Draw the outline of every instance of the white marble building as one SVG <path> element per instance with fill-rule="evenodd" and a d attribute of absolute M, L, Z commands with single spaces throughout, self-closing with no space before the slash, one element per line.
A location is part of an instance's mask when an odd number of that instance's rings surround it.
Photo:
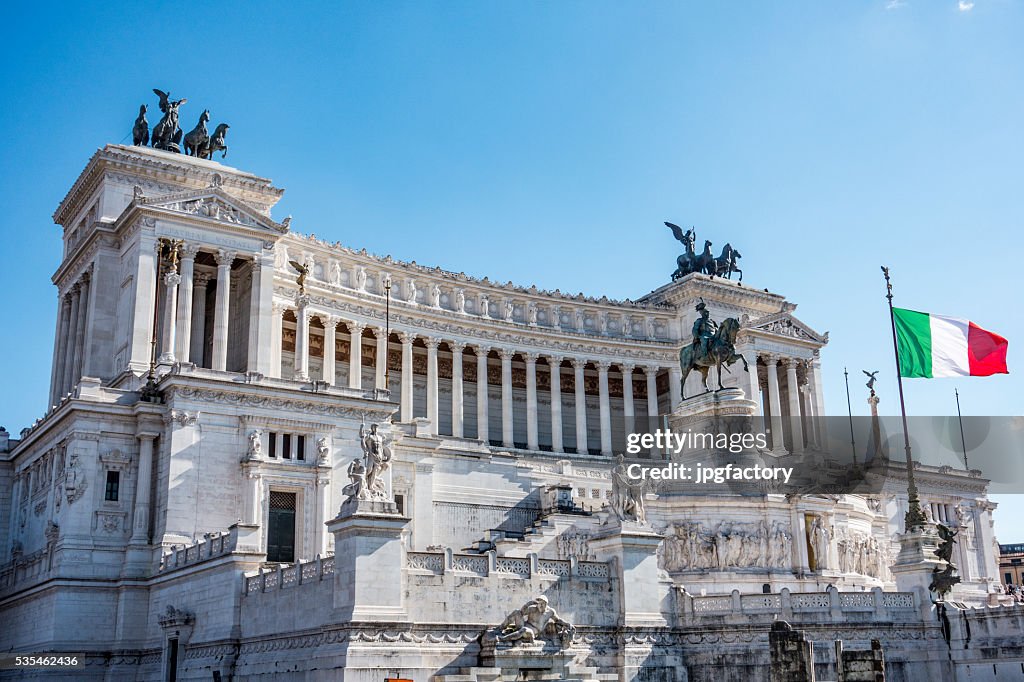
<path fill-rule="evenodd" d="M 780 614 L 828 637 L 886 641 L 893 680 L 939 676 L 954 665 L 996 670 L 1003 662 L 972 650 L 952 664 L 923 590 L 903 589 L 890 569 L 898 552 L 906 489 L 896 465 L 880 495 L 721 497 L 648 495 L 649 528 L 609 532 L 610 455 L 623 451 L 626 433 L 680 410 L 679 348 L 688 340 L 696 301 L 704 299 L 715 318 L 736 317 L 744 324 L 737 345 L 752 368 L 724 378 L 752 398 L 754 416 L 771 429 L 773 454 L 818 457 L 829 438 L 819 417 L 826 415 L 819 358 L 828 339 L 792 315 L 796 306 L 777 294 L 694 273 L 630 303 L 543 291 L 398 261 L 294 233 L 270 214 L 283 192 L 267 180 L 214 162 L 138 147 L 108 145 L 94 155 L 53 216 L 64 231 L 64 256 L 53 278 L 59 296 L 49 410 L 16 440 L 0 432 L 0 651 L 74 651 L 89 654 L 82 679 L 339 679 L 376 681 L 389 672 L 421 681 L 477 667 L 480 633 L 541 592 L 579 628 L 571 647 L 581 679 L 728 679 L 716 654 L 727 641 L 748 680 L 766 676 L 768 618 Z M 986 481 L 968 472 L 920 467 L 917 482 L 934 516 L 961 527 L 959 601 L 985 607 L 993 638 L 1020 612 L 996 606 L 998 578 Z M 377 422 L 393 442 L 392 488 L 401 516 L 360 524 L 337 517 L 349 462 L 360 455 L 359 428 Z M 179 263 L 161 265 L 157 247 L 161 240 L 180 240 Z M 568 489 L 582 512 L 570 513 L 556 501 Z M 151 367 L 160 396 L 142 400 Z M 292 260 L 309 269 L 301 293 Z M 749 637 L 722 641 L 722 631 L 740 628 Z M 731 548 L 713 556 L 696 549 L 709 544 Z M 685 394 L 698 393 L 699 377 L 692 375 Z"/>

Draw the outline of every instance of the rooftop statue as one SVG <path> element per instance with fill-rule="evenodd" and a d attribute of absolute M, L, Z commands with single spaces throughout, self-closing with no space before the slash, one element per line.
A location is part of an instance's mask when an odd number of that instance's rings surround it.
<path fill-rule="evenodd" d="M 674 237 L 684 246 L 685 252 L 677 257 L 677 267 L 671 276 L 674 281 L 694 272 L 731 279 L 732 273 L 738 273 L 742 282 L 742 271 L 738 266 L 738 260 L 742 255 L 728 243 L 723 248 L 720 257 L 714 257 L 711 250 L 712 242 L 705 240 L 703 251 L 699 254 L 695 253 L 696 233 L 692 227 L 684 232 L 682 228 L 667 221 L 663 223 L 672 230 Z"/>
<path fill-rule="evenodd" d="M 720 325 L 711 318 L 705 303 L 702 298 L 695 308 L 700 315 L 693 325 L 693 339 L 691 344 L 684 346 L 680 352 L 680 363 L 682 371 L 682 398 L 685 398 L 685 383 L 689 373 L 695 369 L 701 373 L 703 384 L 706 390 L 711 391 L 706 381 L 710 367 L 716 367 L 718 373 L 719 389 L 724 388 L 722 381 L 722 370 L 724 365 L 726 369 L 738 360 L 742 361 L 744 370 L 749 372 L 747 360 L 735 352 L 735 341 L 740 328 L 740 322 L 734 318 L 727 318 Z"/>
<path fill-rule="evenodd" d="M 307 276 L 310 272 L 310 267 L 295 260 L 292 260 L 288 263 L 298 272 L 298 276 L 296 282 L 299 288 L 299 292 L 300 296 L 305 294 L 305 281 Z"/>
<path fill-rule="evenodd" d="M 200 116 L 199 121 L 195 128 L 184 137 L 184 150 L 186 155 L 201 156 L 201 151 L 208 146 L 210 138 L 206 125 L 210 118 L 209 110 L 204 110 Z"/>
<path fill-rule="evenodd" d="M 164 115 L 154 128 L 152 134 L 152 147 L 173 152 L 181 152 L 180 145 L 182 132 L 178 124 L 179 114 L 178 110 L 181 105 L 187 102 L 187 99 L 171 100 L 169 94 L 154 88 L 153 92 L 160 97 L 160 108 Z"/>
<path fill-rule="evenodd" d="M 138 146 L 145 146 L 149 144 L 150 136 L 148 122 L 146 117 L 147 105 L 140 105 L 139 115 L 134 124 L 132 133 L 133 135 L 133 145 Z"/>

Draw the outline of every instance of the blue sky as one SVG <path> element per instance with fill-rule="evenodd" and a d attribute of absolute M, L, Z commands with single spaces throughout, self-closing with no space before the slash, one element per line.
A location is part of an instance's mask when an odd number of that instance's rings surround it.
<path fill-rule="evenodd" d="M 181 124 L 189 130 L 203 108 L 231 125 L 227 163 L 272 178 L 287 191 L 274 216 L 293 215 L 293 229 L 384 254 L 493 279 L 633 299 L 668 281 L 678 246 L 661 221 L 697 226 L 698 236 L 741 249 L 747 284 L 783 293 L 800 305 L 795 315 L 832 338 L 823 355 L 827 410 L 844 413 L 843 367 L 878 369 L 883 412 L 898 409 L 880 262 L 892 266 L 897 305 L 966 317 L 1011 339 L 1011 372 L 1024 338 L 1016 260 L 1021 241 L 1024 86 L 1024 4 L 1007 0 L 879 0 L 842 3 L 383 2 L 314 4 L 228 3 L 186 9 L 178 3 L 17 4 L 7 9 L 0 50 L 5 102 L 0 111 L 5 156 L 0 178 L 7 199 L 2 224 L 5 247 L 0 279 L 6 322 L 0 341 L 0 423 L 15 433 L 45 411 L 56 295 L 48 279 L 59 262 L 59 232 L 49 217 L 93 151 L 105 143 L 127 141 L 139 103 L 149 103 L 151 124 L 158 118 L 153 86 L 187 98 Z M 984 379 L 907 382 L 908 409 L 913 415 L 950 414 L 956 386 L 966 415 L 1022 414 L 1021 374 Z M 1003 541 L 1024 540 L 1024 531 L 1010 522 L 1024 515 L 1024 505 L 1005 497 L 997 529 Z M 860 380 L 854 385 L 854 411 L 867 413 Z"/>

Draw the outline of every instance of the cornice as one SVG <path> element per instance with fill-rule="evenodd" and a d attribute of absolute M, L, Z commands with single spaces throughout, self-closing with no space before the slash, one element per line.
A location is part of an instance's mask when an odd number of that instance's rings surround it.
<path fill-rule="evenodd" d="M 270 180 L 212 161 L 141 147 L 109 144 L 95 152 L 53 214 L 54 223 L 63 225 L 73 209 L 78 206 L 83 196 L 88 196 L 104 178 L 107 171 L 118 171 L 155 180 L 161 180 L 171 185 L 197 188 L 210 185 L 214 175 L 220 175 L 229 195 L 233 189 L 250 202 L 257 196 L 268 202 L 266 214 L 283 194 L 284 190 L 272 186 Z"/>

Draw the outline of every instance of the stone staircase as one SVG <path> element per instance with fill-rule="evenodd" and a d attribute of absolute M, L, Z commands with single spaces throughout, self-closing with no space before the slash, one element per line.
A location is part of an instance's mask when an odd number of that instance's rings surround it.
<path fill-rule="evenodd" d="M 475 666 L 461 669 L 459 673 L 432 676 L 430 682 L 513 682 L 536 681 L 559 682 L 618 682 L 619 676 L 615 673 L 599 673 L 597 668 L 573 663 L 571 657 L 557 654 L 540 661 L 536 656 L 528 656 L 529 660 L 516 661 L 516 655 L 506 655 L 495 661 L 495 666 Z"/>
<path fill-rule="evenodd" d="M 596 517 L 580 514 L 554 513 L 537 520 L 521 534 L 497 530 L 486 531 L 484 537 L 465 550 L 472 553 L 485 553 L 493 549 L 500 557 L 525 557 L 532 553 L 542 556 L 557 556 L 557 548 L 554 544 L 558 537 L 576 527 L 582 532 L 592 532 L 592 527 L 596 527 L 597 523 Z"/>

